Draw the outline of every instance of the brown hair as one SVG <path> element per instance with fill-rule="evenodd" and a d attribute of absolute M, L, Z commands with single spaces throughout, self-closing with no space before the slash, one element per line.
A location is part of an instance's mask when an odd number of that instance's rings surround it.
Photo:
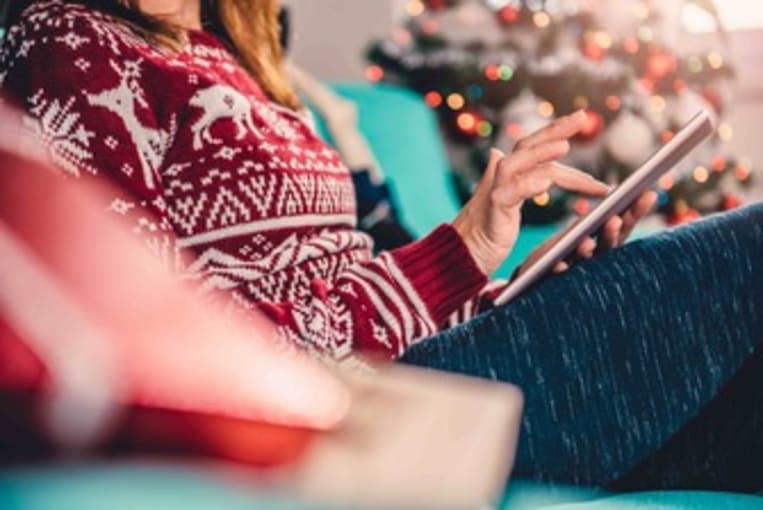
<path fill-rule="evenodd" d="M 233 47 L 241 63 L 256 79 L 270 99 L 281 105 L 296 110 L 301 108 L 301 104 L 284 73 L 282 67 L 283 55 L 280 41 L 279 0 L 203 0 L 202 22 L 205 28 L 223 39 Z M 154 16 L 149 16 L 141 11 L 138 0 L 74 0 L 112 15 L 126 23 L 149 40 L 173 49 L 178 49 L 185 36 L 184 29 Z"/>

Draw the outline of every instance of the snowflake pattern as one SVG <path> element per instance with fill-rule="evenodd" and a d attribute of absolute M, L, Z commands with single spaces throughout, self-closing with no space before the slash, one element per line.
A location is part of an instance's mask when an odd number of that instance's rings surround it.
<path fill-rule="evenodd" d="M 28 98 L 29 110 L 32 116 L 25 116 L 24 124 L 42 141 L 43 145 L 49 148 L 53 159 L 63 170 L 73 176 L 78 177 L 83 169 L 93 174 L 98 173 L 88 162 L 94 157 L 90 149 L 90 140 L 95 136 L 94 132 L 86 129 L 80 121 L 81 113 L 71 110 L 76 98 L 71 97 L 62 105 L 58 99 L 46 100 L 44 90 L 40 89 L 33 95 Z"/>
<path fill-rule="evenodd" d="M 109 135 L 104 140 L 104 145 L 113 150 L 115 150 L 119 145 L 119 143 L 117 139 L 113 136 Z"/>
<path fill-rule="evenodd" d="M 111 203 L 109 207 L 109 211 L 110 211 L 123 216 L 129 213 L 129 211 L 135 208 L 135 204 L 131 202 L 128 202 L 120 198 L 115 198 Z"/>
<path fill-rule="evenodd" d="M 234 159 L 243 149 L 229 146 L 222 146 L 215 154 L 215 158 L 223 159 L 229 161 L 233 161 Z"/>
<path fill-rule="evenodd" d="M 63 36 L 56 37 L 56 41 L 62 42 L 70 48 L 70 49 L 75 51 L 80 49 L 82 46 L 90 41 L 89 37 L 79 36 L 75 31 L 69 31 Z"/>
<path fill-rule="evenodd" d="M 87 72 L 90 68 L 91 64 L 87 59 L 79 57 L 81 58 L 76 59 L 74 63 L 75 66 L 83 72 Z"/>

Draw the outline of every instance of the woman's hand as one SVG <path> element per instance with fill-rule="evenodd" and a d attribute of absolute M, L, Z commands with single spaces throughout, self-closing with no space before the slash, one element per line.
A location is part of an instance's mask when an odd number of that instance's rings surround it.
<path fill-rule="evenodd" d="M 521 218 L 521 208 L 524 201 L 545 192 L 553 186 L 594 196 L 604 196 L 611 188 L 588 174 L 556 162 L 568 153 L 570 147 L 568 139 L 582 129 L 586 120 L 585 112 L 579 111 L 571 115 L 557 119 L 551 124 L 520 141 L 510 156 L 505 156 L 499 151 L 493 149 L 488 166 L 475 193 L 454 221 L 453 226 L 463 240 L 478 266 L 487 275 L 491 275 L 506 258 L 513 248 L 519 233 Z"/>

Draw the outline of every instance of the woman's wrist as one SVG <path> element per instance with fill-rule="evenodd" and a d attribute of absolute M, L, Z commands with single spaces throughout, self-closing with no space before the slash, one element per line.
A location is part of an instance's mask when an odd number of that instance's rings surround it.
<path fill-rule="evenodd" d="M 478 268 L 487 276 L 491 275 L 497 268 L 500 262 L 496 263 L 496 257 L 490 241 L 481 231 L 481 229 L 475 227 L 474 223 L 469 220 L 468 215 L 464 214 L 460 214 L 452 223 L 451 225 L 461 239 Z"/>

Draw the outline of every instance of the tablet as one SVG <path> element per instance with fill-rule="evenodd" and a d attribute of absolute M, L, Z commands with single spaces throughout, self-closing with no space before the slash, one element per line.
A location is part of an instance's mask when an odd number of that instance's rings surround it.
<path fill-rule="evenodd" d="M 612 191 L 594 208 L 587 214 L 572 224 L 550 249 L 512 282 L 496 299 L 495 304 L 500 305 L 507 303 L 523 292 L 551 271 L 557 263 L 564 260 L 573 253 L 584 239 L 597 233 L 605 224 L 609 218 L 622 213 L 642 194 L 655 184 L 658 178 L 670 170 L 712 134 L 715 129 L 709 113 L 703 110 L 698 113 L 666 144 L 655 153 L 637 170 L 632 174 L 619 186 Z"/>

